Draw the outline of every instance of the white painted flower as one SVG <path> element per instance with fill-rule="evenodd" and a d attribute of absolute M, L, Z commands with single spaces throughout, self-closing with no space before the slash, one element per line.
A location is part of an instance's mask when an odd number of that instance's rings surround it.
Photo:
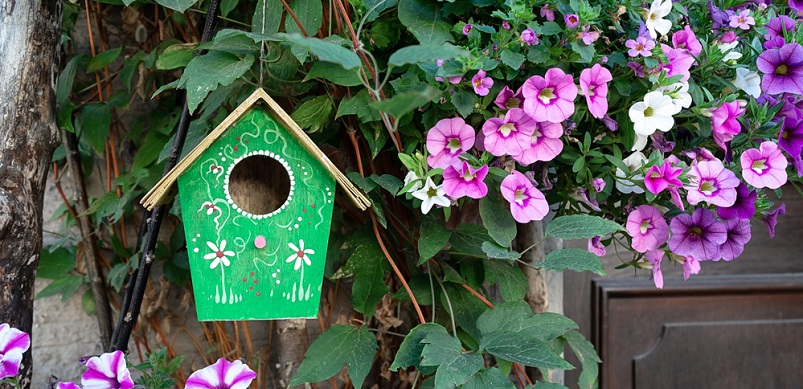
<path fill-rule="evenodd" d="M 672 25 L 671 21 L 664 19 L 671 12 L 673 3 L 672 0 L 654 0 L 651 5 L 645 16 L 645 25 L 653 39 L 658 39 L 658 33 L 665 36 L 670 30 Z"/>
<path fill-rule="evenodd" d="M 307 265 L 307 266 L 311 266 L 311 261 L 309 255 L 315 254 L 315 251 L 311 249 L 305 249 L 304 242 L 302 238 L 299 242 L 298 246 L 292 243 L 288 243 L 289 248 L 295 252 L 286 259 L 287 264 L 295 261 L 294 268 L 296 271 L 300 269 L 303 263 Z"/>
<path fill-rule="evenodd" d="M 208 201 L 203 203 L 199 211 L 205 210 L 206 214 L 208 215 L 212 215 L 215 211 L 219 211 L 219 209 L 211 202 Z"/>
<path fill-rule="evenodd" d="M 657 88 L 656 90 L 671 98 L 677 112 L 678 113 L 684 108 L 689 108 L 692 102 L 692 98 L 688 91 L 689 89 L 689 83 L 681 81 L 674 84 Z"/>
<path fill-rule="evenodd" d="M 427 214 L 431 209 L 433 205 L 439 205 L 443 207 L 449 207 L 451 202 L 445 195 L 441 185 L 435 185 L 431 178 L 427 178 L 425 185 L 421 188 L 412 193 L 412 196 L 422 200 L 421 208 L 423 214 Z"/>
<path fill-rule="evenodd" d="M 723 62 L 727 62 L 731 60 L 737 60 L 741 58 L 742 54 L 732 50 L 739 44 L 738 40 L 730 43 L 723 43 L 718 46 L 719 50 L 726 55 L 722 60 Z"/>
<path fill-rule="evenodd" d="M 213 251 L 205 255 L 203 259 L 213 260 L 210 265 L 210 269 L 214 269 L 221 263 L 225 266 L 230 266 L 230 261 L 228 257 L 236 256 L 234 252 L 229 250 L 225 250 L 226 244 L 226 240 L 222 240 L 219 245 L 219 246 L 212 242 L 207 241 L 207 246 Z"/>
<path fill-rule="evenodd" d="M 406 192 L 410 192 L 419 190 L 422 186 L 420 179 L 415 172 L 411 171 L 409 171 L 405 177 L 404 180 L 404 185 L 405 187 L 410 184 L 410 183 L 415 181 L 415 184 Z"/>
<path fill-rule="evenodd" d="M 759 98 L 762 92 L 760 87 L 761 79 L 758 73 L 749 70 L 745 68 L 736 68 L 736 78 L 732 81 L 733 85 L 747 93 L 749 95 L 755 98 Z"/>
<path fill-rule="evenodd" d="M 643 101 L 635 103 L 629 110 L 629 116 L 634 125 L 634 130 L 637 134 L 647 136 L 652 134 L 657 130 L 664 132 L 670 131 L 674 124 L 674 119 L 672 116 L 677 113 L 672 98 L 658 91 L 654 91 L 646 94 Z"/>
<path fill-rule="evenodd" d="M 626 178 L 627 174 L 622 170 L 617 168 L 615 175 L 622 180 L 617 179 L 615 182 L 615 188 L 624 194 L 628 194 L 633 193 L 640 194 L 644 193 L 644 189 L 630 181 L 636 181 L 643 180 L 644 176 L 640 173 L 634 174 L 630 179 Z M 622 161 L 627 166 L 630 173 L 632 173 L 642 168 L 649 159 L 640 151 L 636 151 Z"/>

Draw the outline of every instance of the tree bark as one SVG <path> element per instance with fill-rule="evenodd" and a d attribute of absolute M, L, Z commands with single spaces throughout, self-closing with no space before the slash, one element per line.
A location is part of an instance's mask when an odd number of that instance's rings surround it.
<path fill-rule="evenodd" d="M 45 181 L 49 169 L 51 155 L 59 140 L 54 118 L 55 88 L 59 68 L 57 59 L 61 28 L 62 3 L 58 0 L 0 0 L 0 320 L 28 333 L 32 331 L 34 278 L 42 242 L 42 212 Z M 31 350 L 24 355 L 20 372 L 23 388 L 29 388 L 31 371 Z"/>

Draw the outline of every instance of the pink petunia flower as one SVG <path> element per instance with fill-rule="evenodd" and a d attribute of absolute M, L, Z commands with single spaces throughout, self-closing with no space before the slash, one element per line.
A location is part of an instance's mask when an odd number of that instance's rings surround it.
<path fill-rule="evenodd" d="M 653 194 L 657 194 L 670 187 L 680 187 L 684 184 L 678 178 L 682 172 L 683 168 L 677 168 L 672 166 L 669 161 L 664 161 L 663 165 L 653 165 L 647 172 L 644 178 L 645 188 Z"/>
<path fill-rule="evenodd" d="M 523 31 L 522 32 L 520 38 L 521 41 L 529 46 L 533 45 L 538 44 L 538 39 L 533 29 L 528 28 Z"/>
<path fill-rule="evenodd" d="M 597 177 L 592 180 L 592 184 L 595 190 L 595 192 L 599 193 L 603 191 L 606 185 L 606 182 L 601 178 Z"/>
<path fill-rule="evenodd" d="M 465 197 L 469 197 L 475 199 L 479 199 L 485 197 L 488 191 L 487 185 L 483 182 L 488 173 L 488 165 L 483 165 L 480 169 L 475 169 L 469 165 L 466 161 L 463 161 L 459 169 L 453 165 L 445 169 L 443 173 L 444 180 L 442 186 L 444 193 L 454 199 Z"/>
<path fill-rule="evenodd" d="M 652 276 L 656 288 L 661 289 L 663 288 L 664 282 L 662 273 L 661 268 L 661 263 L 665 253 L 663 250 L 651 250 L 646 253 L 645 257 L 650 263 L 652 267 Z"/>
<path fill-rule="evenodd" d="M 529 147 L 520 154 L 511 154 L 514 160 L 523 165 L 529 165 L 538 161 L 550 161 L 556 157 L 563 149 L 563 144 L 561 137 L 564 132 L 561 124 L 544 122 L 545 123 L 537 123 L 535 129 L 532 134 Z"/>
<path fill-rule="evenodd" d="M 734 14 L 730 16 L 729 25 L 733 28 L 739 28 L 743 30 L 748 30 L 755 25 L 755 20 L 750 14 L 750 9 L 744 9 L 738 14 Z"/>
<path fill-rule="evenodd" d="M 788 180 L 786 169 L 788 162 L 777 144 L 769 141 L 762 142 L 759 149 L 752 148 L 745 151 L 740 158 L 743 178 L 749 184 L 757 188 L 763 188 L 776 189 L 781 187 Z"/>
<path fill-rule="evenodd" d="M 608 91 L 608 82 L 612 81 L 612 76 L 609 70 L 596 63 L 595 65 L 582 71 L 579 79 L 581 92 L 585 96 L 589 111 L 593 117 L 598 118 L 604 117 L 608 109 L 608 103 L 607 99 Z"/>
<path fill-rule="evenodd" d="M 667 76 L 671 77 L 677 75 L 683 75 L 681 81 L 687 81 L 690 77 L 690 70 L 695 61 L 694 57 L 691 56 L 687 50 L 673 48 L 663 43 L 661 46 L 663 52 L 667 57 L 668 63 L 662 63 L 662 68 L 667 71 Z"/>
<path fill-rule="evenodd" d="M 72 382 L 60 382 L 56 385 L 56 389 L 81 389 L 79 386 Z"/>
<path fill-rule="evenodd" d="M 462 31 L 463 35 L 468 36 L 473 27 L 473 25 L 471 24 L 467 24 L 463 27 Z"/>
<path fill-rule="evenodd" d="M 684 280 L 688 280 L 689 276 L 698 274 L 701 269 L 700 263 L 695 257 L 691 256 L 686 256 L 683 265 L 682 263 L 683 270 Z"/>
<path fill-rule="evenodd" d="M 484 137 L 484 144 L 485 150 L 496 156 L 511 155 L 518 155 L 530 148 L 531 139 L 537 124 L 534 120 L 521 109 L 517 108 L 513 108 L 508 111 L 503 118 L 492 118 L 487 120 L 483 125 L 482 130 Z"/>
<path fill-rule="evenodd" d="M 690 26 L 686 25 L 684 29 L 673 33 L 672 38 L 673 46 L 677 49 L 686 49 L 693 57 L 698 57 L 702 51 L 702 45 L 696 37 L 695 33 L 691 30 Z"/>
<path fill-rule="evenodd" d="M 494 82 L 492 78 L 486 76 L 486 72 L 483 70 L 479 70 L 476 75 L 472 79 L 472 86 L 476 94 L 480 96 L 486 96 L 490 92 L 490 88 L 493 86 Z"/>
<path fill-rule="evenodd" d="M 724 103 L 715 109 L 711 111 L 712 132 L 715 141 L 722 149 L 726 149 L 726 143 L 732 140 L 734 136 L 740 132 L 741 128 L 741 123 L 737 120 L 746 110 L 740 107 L 738 100 Z"/>
<path fill-rule="evenodd" d="M 187 379 L 185 389 L 246 389 L 256 377 L 256 373 L 245 364 L 238 360 L 230 362 L 220 357 L 217 362 L 200 370 L 196 371 Z"/>
<path fill-rule="evenodd" d="M 494 104 L 501 109 L 505 110 L 513 108 L 521 108 L 523 98 L 520 92 L 513 92 L 508 86 L 504 86 L 495 99 Z"/>
<path fill-rule="evenodd" d="M 626 41 L 625 44 L 628 49 L 628 55 L 631 57 L 636 57 L 639 55 L 646 57 L 650 57 L 652 54 L 652 50 L 655 46 L 655 42 L 647 36 L 638 36 L 635 40 L 631 39 Z"/>
<path fill-rule="evenodd" d="M 503 180 L 501 184 L 501 192 L 503 196 L 510 204 L 511 213 L 514 219 L 520 223 L 527 223 L 534 220 L 542 220 L 549 210 L 549 206 L 545 199 L 544 195 L 537 189 L 533 185 L 527 177 L 521 173 L 515 170 Z"/>
<path fill-rule="evenodd" d="M 599 257 L 602 257 L 606 255 L 606 250 L 605 246 L 601 242 L 601 236 L 595 236 L 595 237 L 588 239 L 587 250 L 592 253 Z"/>
<path fill-rule="evenodd" d="M 82 384 L 85 389 L 129 389 L 133 388 L 134 384 L 126 364 L 123 352 L 118 350 L 111 353 L 107 353 L 90 358 L 86 363 L 87 370 L 82 376 Z"/>
<path fill-rule="evenodd" d="M 554 123 L 559 123 L 569 118 L 575 112 L 574 101 L 577 95 L 578 90 L 571 75 L 565 73 L 559 68 L 552 68 L 547 71 L 544 77 L 538 76 L 533 76 L 527 79 L 520 90 L 525 98 L 524 109 L 532 118 L 539 122 L 548 121 Z"/>
<path fill-rule="evenodd" d="M 18 329 L 11 327 L 6 322 L 0 325 L 0 378 L 14 377 L 18 374 L 23 355 L 30 348 L 30 336 L 26 333 Z"/>
<path fill-rule="evenodd" d="M 452 165 L 460 165 L 459 155 L 465 152 L 473 147 L 475 140 L 475 134 L 474 129 L 461 118 L 457 118 L 441 119 L 427 134 L 426 148 L 430 155 L 427 158 L 427 162 L 431 168 L 445 168 Z"/>
<path fill-rule="evenodd" d="M 669 233 L 668 226 L 662 214 L 655 208 L 649 205 L 642 205 L 635 208 L 628 216 L 626 224 L 626 228 L 632 239 L 632 248 L 637 251 L 643 253 L 648 251 L 657 249 L 669 239 Z"/>
<path fill-rule="evenodd" d="M 542 18 L 543 16 L 546 20 L 550 21 L 554 21 L 555 18 L 554 13 L 554 9 L 550 7 L 552 6 L 548 4 L 541 8 L 539 13 Z"/>
<path fill-rule="evenodd" d="M 724 207 L 730 207 L 735 203 L 737 195 L 736 189 L 739 185 L 740 181 L 731 170 L 727 169 L 718 159 L 711 161 L 702 161 L 693 166 L 688 174 L 691 179 L 690 186 L 686 188 L 688 192 L 687 199 L 690 204 L 695 205 L 702 201 L 715 206 Z"/>

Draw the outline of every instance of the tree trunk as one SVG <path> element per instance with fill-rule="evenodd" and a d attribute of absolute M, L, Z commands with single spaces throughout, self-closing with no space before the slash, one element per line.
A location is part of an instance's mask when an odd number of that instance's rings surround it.
<path fill-rule="evenodd" d="M 62 5 L 60 0 L 0 0 L 0 321 L 30 333 L 32 328 L 34 278 L 42 242 L 42 210 L 45 179 L 49 169 L 51 155 L 59 139 L 54 119 L 55 87 L 58 71 L 57 53 L 60 40 Z M 30 387 L 31 355 L 30 350 L 24 356 L 21 369 L 22 388 Z"/>

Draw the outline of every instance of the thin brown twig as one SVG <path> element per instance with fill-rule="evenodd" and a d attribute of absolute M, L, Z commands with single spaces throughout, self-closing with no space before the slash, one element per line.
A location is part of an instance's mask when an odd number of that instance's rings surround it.
<path fill-rule="evenodd" d="M 288 3 L 284 0 L 280 0 L 283 6 L 287 12 L 295 22 L 303 36 L 308 37 L 309 35 L 294 12 L 293 12 Z"/>

